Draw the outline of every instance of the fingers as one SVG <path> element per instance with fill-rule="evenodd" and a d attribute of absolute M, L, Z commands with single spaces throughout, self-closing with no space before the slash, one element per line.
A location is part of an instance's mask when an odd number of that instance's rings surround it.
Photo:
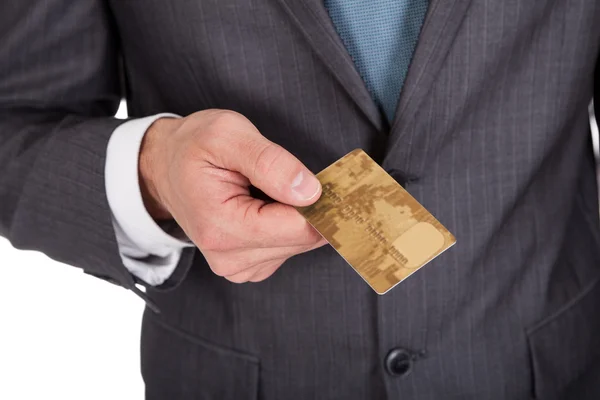
<path fill-rule="evenodd" d="M 272 275 L 281 267 L 282 263 L 281 261 L 281 263 L 272 265 L 268 265 L 262 268 L 249 279 L 248 280 L 249 282 L 253 282 L 255 283 L 260 282 L 268 278 Z"/>
<path fill-rule="evenodd" d="M 239 243 L 242 247 L 256 247 L 260 248 L 277 247 L 304 246 L 314 244 L 321 236 L 293 207 L 278 203 L 266 204 L 258 200 L 252 199 L 246 202 L 242 200 L 236 204 L 235 215 L 231 220 L 235 221 L 232 227 L 238 237 Z"/>
<path fill-rule="evenodd" d="M 268 278 L 278 270 L 281 266 L 285 260 L 276 260 L 272 261 L 266 262 L 254 268 L 235 274 L 226 277 L 224 278 L 234 283 L 259 282 Z"/>
<path fill-rule="evenodd" d="M 305 206 L 314 203 L 319 197 L 321 193 L 321 186 L 318 180 L 296 157 L 280 146 L 270 141 L 260 134 L 256 128 L 244 117 L 236 113 L 224 111 L 213 116 L 212 129 L 215 133 L 211 139 L 205 143 L 215 160 L 218 167 L 239 172 L 248 178 L 252 184 L 277 201 L 294 206 Z"/>
<path fill-rule="evenodd" d="M 277 260 L 268 261 L 254 268 L 242 272 L 242 273 L 225 278 L 235 283 L 252 282 L 260 282 L 268 278 L 276 272 L 286 260 L 275 259 Z M 324 238 L 314 245 L 296 253 L 297 254 L 310 251 L 322 246 L 328 242 Z"/>
<path fill-rule="evenodd" d="M 214 274 L 228 278 L 247 271 L 246 275 L 251 276 L 262 264 L 278 261 L 282 262 L 287 259 L 295 255 L 310 251 L 322 246 L 325 243 L 322 239 L 308 245 L 278 248 L 237 250 L 225 252 L 220 252 L 202 251 Z"/>
<path fill-rule="evenodd" d="M 185 225 L 187 234 L 201 250 L 218 251 L 227 251 L 246 248 L 263 248 L 301 246 L 313 244 L 322 237 L 293 207 L 279 203 L 269 203 L 250 197 L 246 190 L 237 191 L 228 184 L 214 184 L 205 181 L 204 189 L 207 193 L 193 198 L 185 203 L 203 204 L 193 210 L 193 215 L 187 224 L 181 217 L 178 222 Z"/>

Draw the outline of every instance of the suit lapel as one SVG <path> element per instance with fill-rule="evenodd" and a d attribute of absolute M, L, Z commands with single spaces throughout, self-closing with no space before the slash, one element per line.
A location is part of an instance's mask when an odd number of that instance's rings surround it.
<path fill-rule="evenodd" d="M 289 14 L 290 18 L 314 50 L 317 55 L 328 68 L 332 74 L 343 87 L 372 124 L 379 130 L 383 130 L 383 118 L 355 67 L 353 62 L 335 29 L 328 14 L 320 0 L 277 0 L 285 11 Z"/>
<path fill-rule="evenodd" d="M 407 125 L 427 95 L 445 59 L 472 0 L 430 0 L 430 4 L 398 104 L 388 143 L 388 153 L 392 152 Z M 382 130 L 387 124 L 371 97 L 352 60 L 339 37 L 321 0 L 277 0 L 322 61 L 348 93 L 365 115 L 378 130 Z"/>
<path fill-rule="evenodd" d="M 388 146 L 388 155 L 393 152 L 403 134 L 406 130 L 419 107 L 428 94 L 444 62 L 469 7 L 471 0 L 430 0 L 430 4 L 419 39 L 403 88 L 392 124 Z"/>

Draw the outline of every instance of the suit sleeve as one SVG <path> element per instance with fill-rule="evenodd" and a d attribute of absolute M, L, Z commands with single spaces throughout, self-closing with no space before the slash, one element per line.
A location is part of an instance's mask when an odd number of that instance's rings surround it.
<path fill-rule="evenodd" d="M 599 51 L 598 61 L 597 59 L 595 74 L 594 100 L 596 122 L 600 129 L 600 53 Z"/>
<path fill-rule="evenodd" d="M 113 118 L 121 97 L 119 74 L 118 42 L 107 5 L 103 0 L 20 0 L 3 2 L 0 18 L 0 140 L 0 235 L 6 237 L 15 248 L 41 251 L 54 260 L 79 267 L 88 273 L 135 290 L 135 279 L 124 266 L 120 258 L 105 188 L 104 172 L 107 146 L 112 133 L 124 121 Z"/>

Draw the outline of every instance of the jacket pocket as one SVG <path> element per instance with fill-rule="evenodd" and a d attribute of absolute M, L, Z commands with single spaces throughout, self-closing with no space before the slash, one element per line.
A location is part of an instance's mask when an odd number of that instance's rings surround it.
<path fill-rule="evenodd" d="M 259 367 L 259 358 L 235 350 L 220 346 L 189 334 L 168 325 L 146 312 L 144 318 L 141 342 L 142 374 L 146 387 L 146 400 L 168 399 L 175 400 L 256 400 L 258 393 Z"/>
<path fill-rule="evenodd" d="M 600 399 L 600 284 L 597 279 L 581 293 L 555 313 L 528 330 L 527 334 L 531 357 L 534 385 L 534 398 L 544 400 L 548 399 L 573 400 Z"/>

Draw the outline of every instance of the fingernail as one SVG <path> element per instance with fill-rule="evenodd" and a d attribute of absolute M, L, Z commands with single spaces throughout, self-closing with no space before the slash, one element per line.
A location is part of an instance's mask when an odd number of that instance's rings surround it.
<path fill-rule="evenodd" d="M 303 201 L 312 199 L 316 196 L 320 189 L 320 183 L 314 175 L 301 171 L 294 179 L 291 186 L 292 192 L 297 199 Z"/>

